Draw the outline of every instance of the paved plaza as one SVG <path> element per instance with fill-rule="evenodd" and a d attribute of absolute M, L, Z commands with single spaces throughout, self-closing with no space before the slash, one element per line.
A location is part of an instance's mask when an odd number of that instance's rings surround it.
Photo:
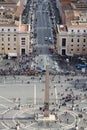
<path fill-rule="evenodd" d="M 81 87 L 79 88 L 74 85 L 78 79 L 80 83 L 83 79 L 85 83 L 87 79 L 87 77 L 79 76 L 68 76 L 56 75 L 54 76 L 50 75 L 50 113 L 55 113 L 57 117 L 57 121 L 54 123 L 50 123 L 46 124 L 38 123 L 34 120 L 34 114 L 38 113 L 39 114 L 43 113 L 44 101 L 44 97 L 45 79 L 45 75 L 42 76 L 40 75 L 36 76 L 15 76 L 15 78 L 11 76 L 4 77 L 0 77 L 0 129 L 5 130 L 16 129 L 17 125 L 20 124 L 19 129 L 22 130 L 34 129 L 35 130 L 44 130 L 42 129 L 51 130 L 72 130 L 76 128 L 80 130 L 86 130 L 87 128 L 87 91 L 84 91 Z M 34 87 L 36 84 L 36 103 L 34 103 Z M 68 95 L 72 95 L 71 96 L 73 100 L 67 99 L 69 100 L 65 100 Z"/>

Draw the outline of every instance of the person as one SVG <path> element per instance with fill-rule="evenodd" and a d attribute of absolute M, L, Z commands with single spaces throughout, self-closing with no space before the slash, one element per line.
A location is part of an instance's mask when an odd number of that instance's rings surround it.
<path fill-rule="evenodd" d="M 69 120 L 67 117 L 67 125 Z"/>

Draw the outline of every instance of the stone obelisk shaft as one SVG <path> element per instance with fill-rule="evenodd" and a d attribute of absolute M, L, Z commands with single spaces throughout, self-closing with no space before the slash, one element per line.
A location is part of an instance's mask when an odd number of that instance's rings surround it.
<path fill-rule="evenodd" d="M 45 87 L 45 95 L 44 108 L 44 115 L 45 117 L 49 117 L 49 65 L 46 65 L 46 74 Z"/>

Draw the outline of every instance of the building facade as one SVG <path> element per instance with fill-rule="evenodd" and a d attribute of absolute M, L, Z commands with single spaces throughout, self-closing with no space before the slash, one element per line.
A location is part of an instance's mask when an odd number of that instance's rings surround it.
<path fill-rule="evenodd" d="M 60 25 L 58 28 L 59 32 L 57 38 L 57 46 L 58 54 L 63 55 L 73 56 L 74 55 L 86 55 L 87 53 L 87 26 L 82 26 L 84 27 L 80 26 L 82 27 L 76 26 L 69 26 L 66 30 L 66 27 Z M 65 30 L 63 29 L 64 27 L 65 29 Z"/>
<path fill-rule="evenodd" d="M 21 16 L 24 8 L 23 1 L 21 0 L 16 0 L 16 1 L 14 0 L 13 2 L 9 0 L 5 1 L 7 2 L 0 2 L 0 55 L 4 55 L 15 56 L 29 54 L 30 40 L 30 25 L 28 24 L 22 24 L 21 21 Z"/>
<path fill-rule="evenodd" d="M 62 19 L 63 17 L 63 23 L 62 25 L 58 25 L 57 43 L 57 46 L 58 54 L 63 55 L 73 56 L 74 55 L 87 55 L 87 11 L 86 6 L 83 9 L 83 6 L 81 8 L 80 6 L 82 2 L 81 3 L 77 3 L 77 1 L 73 1 L 75 2 L 73 3 L 69 1 L 69 3 L 68 4 L 64 3 L 63 8 L 62 8 L 64 13 Z M 78 8 L 79 6 L 80 8 L 81 9 L 77 8 L 77 7 L 78 4 Z M 82 5 L 86 5 L 85 4 L 83 3 Z"/>
<path fill-rule="evenodd" d="M 28 25 L 23 25 L 19 26 L 4 26 L 0 27 L 0 54 L 3 55 L 1 54 L 5 55 L 12 54 L 13 56 L 13 53 L 17 55 L 29 54 L 29 35 L 30 37 L 29 33 L 30 34 L 28 29 Z"/>

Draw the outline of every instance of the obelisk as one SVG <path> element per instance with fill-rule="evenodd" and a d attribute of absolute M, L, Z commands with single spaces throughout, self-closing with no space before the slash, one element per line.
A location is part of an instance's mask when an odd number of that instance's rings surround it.
<path fill-rule="evenodd" d="M 44 117 L 49 117 L 49 65 L 46 65 L 46 74 L 45 87 L 45 94 L 44 107 Z"/>

